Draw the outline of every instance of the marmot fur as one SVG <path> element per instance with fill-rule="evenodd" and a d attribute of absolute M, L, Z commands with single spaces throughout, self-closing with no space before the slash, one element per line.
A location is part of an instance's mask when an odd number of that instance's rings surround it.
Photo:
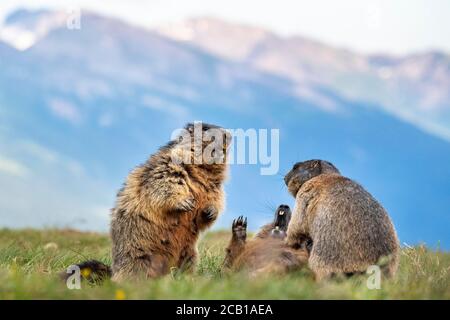
<path fill-rule="evenodd" d="M 318 280 L 337 274 L 349 274 L 365 272 L 370 265 L 375 265 L 381 262 L 381 258 L 387 259 L 385 265 L 381 266 L 385 275 L 390 276 L 395 274 L 398 264 L 399 245 L 395 229 L 386 211 L 363 187 L 348 178 L 342 176 L 336 167 L 327 161 L 319 160 L 311 160 L 297 163 L 285 177 L 285 182 L 289 191 L 296 199 L 296 205 L 287 232 L 286 243 L 293 248 L 300 247 L 307 238 L 313 240 L 308 264 Z"/>

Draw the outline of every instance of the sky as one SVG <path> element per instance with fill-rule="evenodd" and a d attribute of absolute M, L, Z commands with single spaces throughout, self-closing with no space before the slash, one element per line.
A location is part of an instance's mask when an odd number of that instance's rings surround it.
<path fill-rule="evenodd" d="M 147 27 L 154 27 L 162 24 L 179 21 L 190 17 L 209 16 L 221 18 L 234 22 L 238 22 L 263 27 L 287 36 L 297 34 L 313 38 L 336 46 L 343 47 L 364 53 L 377 53 L 404 54 L 429 50 L 442 50 L 450 52 L 450 0 L 371 0 L 367 1 L 353 0 L 326 1 L 322 0 L 273 0 L 269 1 L 253 0 L 188 0 L 184 1 L 166 0 L 75 0 L 68 1 L 60 0 L 40 0 L 38 6 L 35 0 L 0 0 L 0 20 L 11 11 L 21 7 L 38 8 L 54 8 L 68 10 L 75 8 L 88 9 L 103 14 L 121 18 L 131 23 Z"/>

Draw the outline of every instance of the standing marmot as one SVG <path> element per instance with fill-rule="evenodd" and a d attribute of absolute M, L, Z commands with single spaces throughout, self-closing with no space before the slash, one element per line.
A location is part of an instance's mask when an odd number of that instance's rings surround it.
<path fill-rule="evenodd" d="M 196 246 L 199 232 L 207 228 L 216 220 L 224 205 L 224 194 L 222 185 L 226 177 L 226 161 L 227 149 L 231 141 L 231 135 L 221 128 L 210 124 L 195 123 L 187 125 L 180 135 L 149 158 L 147 162 L 132 171 L 117 196 L 116 206 L 112 211 L 111 231 L 112 245 L 112 269 L 95 259 L 78 265 L 82 272 L 91 276 L 84 278 L 91 282 L 98 282 L 112 275 L 112 280 L 119 281 L 127 278 L 146 277 L 157 277 L 168 273 L 171 268 L 188 269 L 194 265 L 197 253 Z M 62 278 L 67 280 L 71 274 L 63 273 Z"/>
<path fill-rule="evenodd" d="M 395 274 L 398 264 L 398 256 L 399 246 L 396 232 L 388 215 L 381 205 L 366 191 L 357 183 L 340 175 L 339 171 L 330 162 L 319 160 L 310 160 L 303 162 L 297 163 L 284 179 L 289 191 L 296 199 L 296 205 L 291 223 L 288 228 L 286 241 L 288 245 L 295 247 L 300 246 L 305 239 L 312 239 L 312 247 L 309 260 L 309 266 L 315 274 L 317 280 L 336 274 L 365 272 L 369 266 L 377 264 L 383 256 L 389 259 L 383 269 L 384 273 L 389 276 Z"/>
<path fill-rule="evenodd" d="M 287 205 L 282 205 L 276 210 L 274 222 L 262 227 L 258 234 L 250 241 L 246 241 L 246 235 L 247 220 L 240 217 L 232 222 L 232 237 L 229 245 L 226 250 L 226 256 L 224 262 L 224 268 L 235 271 L 244 270 L 248 272 L 253 276 L 261 274 L 279 274 L 299 269 L 307 264 L 308 258 L 308 252 L 306 248 L 302 249 L 295 249 L 287 246 L 284 240 L 286 236 L 286 232 L 291 216 L 291 210 Z"/>
<path fill-rule="evenodd" d="M 119 281 L 130 276 L 142 275 L 146 277 L 155 277 L 167 274 L 172 267 L 188 269 L 195 263 L 197 253 L 196 244 L 200 232 L 210 226 L 216 219 L 224 204 L 224 194 L 222 185 L 226 177 L 226 153 L 231 137 L 225 130 L 213 125 L 197 123 L 186 125 L 185 133 L 163 147 L 144 164 L 133 170 L 129 175 L 124 186 L 118 193 L 116 205 L 112 212 L 111 230 L 112 244 L 112 266 L 113 280 Z"/>

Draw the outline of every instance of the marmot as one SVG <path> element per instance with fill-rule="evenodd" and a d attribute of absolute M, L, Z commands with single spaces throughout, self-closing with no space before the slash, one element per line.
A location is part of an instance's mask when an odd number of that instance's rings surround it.
<path fill-rule="evenodd" d="M 188 124 L 180 135 L 149 158 L 147 162 L 134 169 L 129 175 L 123 187 L 118 193 L 115 207 L 112 211 L 111 229 L 112 247 L 112 281 L 119 281 L 129 278 L 143 277 L 150 278 L 166 275 L 173 268 L 191 270 L 196 261 L 197 251 L 196 245 L 200 232 L 210 226 L 217 218 L 224 206 L 224 198 L 223 183 L 226 178 L 227 164 L 227 149 L 231 141 L 231 136 L 226 130 L 214 125 L 198 122 Z M 102 265 L 97 260 L 92 266 Z"/>
<path fill-rule="evenodd" d="M 111 230 L 112 244 L 112 266 L 113 280 L 120 280 L 127 277 L 142 274 L 148 277 L 155 277 L 167 274 L 172 267 L 189 269 L 195 264 L 197 253 L 196 243 L 200 232 L 208 227 L 216 220 L 224 205 L 223 183 L 226 177 L 226 160 L 227 148 L 230 142 L 230 135 L 220 127 L 203 123 L 187 124 L 188 139 L 182 136 L 163 147 L 145 163 L 131 172 L 122 190 L 118 193 L 116 206 L 112 212 Z M 211 149 L 211 142 L 219 145 L 218 148 Z"/>
<path fill-rule="evenodd" d="M 286 244 L 295 248 L 303 245 L 304 239 L 312 239 L 312 246 L 308 264 L 318 280 L 334 275 L 366 272 L 367 268 L 371 265 L 376 265 L 384 256 L 387 260 L 382 268 L 385 275 L 390 276 L 395 274 L 398 264 L 399 242 L 393 225 L 385 209 L 359 184 L 341 175 L 337 168 L 329 162 L 321 160 L 311 160 L 295 164 L 293 168 L 284 178 L 289 191 L 297 200 L 292 219 L 287 230 Z"/>
<path fill-rule="evenodd" d="M 226 256 L 223 265 L 225 270 L 229 270 L 238 271 L 243 270 L 249 272 L 251 276 L 263 274 L 280 274 L 299 269 L 306 265 L 308 260 L 308 253 L 307 248 L 295 249 L 287 246 L 284 241 L 291 216 L 291 209 L 286 205 L 282 205 L 275 211 L 275 218 L 273 222 L 262 227 L 260 231 L 250 241 L 246 241 L 246 236 L 247 218 L 240 217 L 232 222 L 232 237 L 226 251 Z"/>

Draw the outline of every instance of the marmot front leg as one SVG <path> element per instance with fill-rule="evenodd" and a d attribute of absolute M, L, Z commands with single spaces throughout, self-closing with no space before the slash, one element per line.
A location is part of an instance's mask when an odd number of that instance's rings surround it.
<path fill-rule="evenodd" d="M 247 235 L 246 231 L 247 225 L 247 218 L 243 219 L 245 218 L 241 215 L 239 218 L 233 221 L 232 228 L 232 243 L 245 243 Z"/>
<path fill-rule="evenodd" d="M 233 220 L 232 227 L 232 237 L 229 245 L 226 250 L 226 256 L 223 264 L 225 268 L 230 268 L 233 264 L 236 258 L 244 251 L 246 242 L 247 232 L 246 234 L 247 222 L 247 218 L 244 219 L 242 215 L 237 219 Z"/>
<path fill-rule="evenodd" d="M 306 241 L 310 238 L 308 232 L 307 222 L 304 217 L 307 206 L 307 201 L 303 200 L 299 200 L 293 214 L 287 230 L 285 243 L 289 246 L 295 248 L 305 248 L 307 245 Z"/>
<path fill-rule="evenodd" d="M 196 202 L 194 196 L 189 187 L 185 177 L 179 173 L 173 173 L 168 175 L 157 176 L 146 184 L 144 196 L 147 201 L 151 201 L 154 207 L 162 208 L 166 212 L 180 212 L 178 213 L 188 212 L 194 210 L 196 206 Z"/>

